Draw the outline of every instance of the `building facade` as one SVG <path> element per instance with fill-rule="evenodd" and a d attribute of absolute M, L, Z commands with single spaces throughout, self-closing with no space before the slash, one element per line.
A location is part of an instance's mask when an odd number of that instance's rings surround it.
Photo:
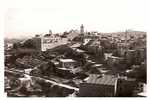
<path fill-rule="evenodd" d="M 104 75 L 104 76 L 97 74 L 92 74 L 88 77 L 90 78 L 87 80 L 88 81 L 80 84 L 79 95 L 81 97 L 112 97 L 116 95 L 117 83 L 117 78 L 113 77 L 115 76 L 108 75 Z"/>

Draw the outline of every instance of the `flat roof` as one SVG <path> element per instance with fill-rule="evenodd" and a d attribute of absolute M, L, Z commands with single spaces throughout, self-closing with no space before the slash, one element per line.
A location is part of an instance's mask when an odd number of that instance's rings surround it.
<path fill-rule="evenodd" d="M 60 59 L 61 62 L 75 62 L 75 60 L 71 59 Z"/>
<path fill-rule="evenodd" d="M 85 52 L 85 51 L 80 49 L 76 49 L 77 52 Z"/>
<path fill-rule="evenodd" d="M 66 70 L 70 70 L 72 69 L 64 68 L 59 68 L 57 69 Z"/>
<path fill-rule="evenodd" d="M 122 57 L 110 56 L 109 57 L 109 58 L 118 59 L 124 59 Z"/>
<path fill-rule="evenodd" d="M 95 64 L 93 65 L 97 67 L 98 66 L 102 66 L 104 64 Z"/>
<path fill-rule="evenodd" d="M 134 50 L 130 50 L 132 49 L 128 50 L 129 51 L 136 51 Z"/>
<path fill-rule="evenodd" d="M 86 60 L 89 62 L 94 64 L 95 62 L 91 60 Z"/>
<path fill-rule="evenodd" d="M 111 75 L 106 75 L 102 76 L 104 75 L 95 74 L 92 74 L 89 76 L 89 80 L 88 78 L 87 83 L 95 84 L 108 85 L 115 85 L 116 83 L 117 78 Z"/>
<path fill-rule="evenodd" d="M 80 49 L 74 48 L 71 49 L 78 51 L 76 52 L 81 52 L 82 53 L 86 51 Z"/>

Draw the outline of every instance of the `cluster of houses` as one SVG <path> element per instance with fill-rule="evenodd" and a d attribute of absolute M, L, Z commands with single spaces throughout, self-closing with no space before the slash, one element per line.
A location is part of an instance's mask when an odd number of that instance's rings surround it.
<path fill-rule="evenodd" d="M 65 37 L 67 38 L 63 38 L 60 36 L 49 32 L 49 34 L 45 34 L 44 36 L 37 35 L 33 38 L 32 38 L 35 44 L 37 50 L 42 51 L 40 52 L 45 52 L 58 46 L 63 45 L 67 45 L 72 50 L 76 53 L 83 54 L 85 58 L 85 64 L 79 64 L 79 62 L 72 57 L 73 58 L 67 57 L 57 57 L 59 56 L 53 57 L 55 58 L 50 61 L 54 64 L 55 68 L 55 70 L 51 70 L 51 71 L 55 71 L 55 76 L 59 75 L 60 78 L 62 78 L 74 81 L 76 77 L 82 75 L 86 77 L 81 78 L 80 77 L 78 81 L 75 81 L 79 84 L 75 87 L 79 89 L 78 91 L 74 91 L 76 95 L 76 96 L 83 97 L 102 97 L 125 96 L 137 96 L 137 93 L 136 95 L 134 94 L 136 89 L 139 87 L 139 82 L 134 78 L 128 77 L 117 72 L 118 70 L 124 72 L 128 69 L 130 69 L 132 65 L 140 65 L 141 63 L 146 61 L 146 41 L 145 32 L 140 33 L 135 31 L 129 31 L 127 36 L 127 32 L 106 34 L 94 32 L 88 33 L 90 32 L 84 32 L 84 27 L 82 24 L 80 31 L 81 32 L 75 31 L 71 31 L 70 35 L 71 34 L 75 34 L 76 35 Z M 43 61 L 31 57 L 25 56 L 26 57 L 16 59 L 16 65 L 25 68 L 25 69 L 32 68 L 34 69 L 39 67 L 40 66 L 45 67 L 50 65 L 47 61 Z M 78 42 L 78 38 L 75 42 L 73 39 L 74 38 L 76 37 L 80 38 Z M 117 70 L 115 73 L 111 72 L 115 70 Z M 140 43 L 138 42 L 142 42 L 142 44 Z M 143 96 L 139 94 L 138 94 L 138 95 Z"/>

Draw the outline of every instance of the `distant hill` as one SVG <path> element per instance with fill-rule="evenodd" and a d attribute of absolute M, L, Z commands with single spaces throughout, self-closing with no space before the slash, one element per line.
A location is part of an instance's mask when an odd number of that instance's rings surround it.
<path fill-rule="evenodd" d="M 28 39 L 29 38 L 11 38 L 13 39 L 9 38 L 4 38 L 4 42 L 7 43 L 15 43 L 24 41 Z"/>
<path fill-rule="evenodd" d="M 17 39 L 6 39 L 5 37 L 4 42 L 7 43 L 14 43 L 21 42 L 23 40 Z"/>

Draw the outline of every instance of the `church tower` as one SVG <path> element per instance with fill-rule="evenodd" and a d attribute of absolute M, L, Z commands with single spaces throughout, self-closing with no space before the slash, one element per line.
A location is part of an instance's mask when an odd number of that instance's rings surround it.
<path fill-rule="evenodd" d="M 80 27 L 80 34 L 84 34 L 84 28 L 83 23 Z"/>

